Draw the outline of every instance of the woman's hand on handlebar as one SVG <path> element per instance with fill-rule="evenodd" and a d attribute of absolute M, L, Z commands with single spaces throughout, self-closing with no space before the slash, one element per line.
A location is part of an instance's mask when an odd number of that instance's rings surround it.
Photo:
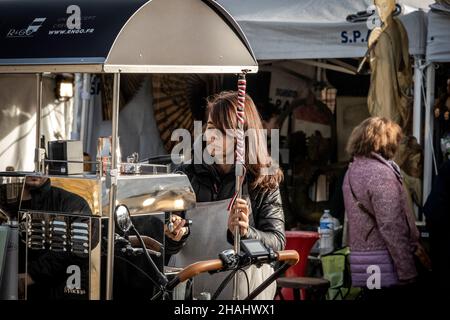
<path fill-rule="evenodd" d="M 183 219 L 179 216 L 175 215 L 171 215 L 169 223 L 171 222 L 173 225 L 172 231 L 170 230 L 169 229 L 167 225 L 164 226 L 164 231 L 166 236 L 175 241 L 180 241 L 184 235 L 185 236 L 188 232 L 188 228 L 183 226 L 186 224 L 186 220 Z"/>
<path fill-rule="evenodd" d="M 229 215 L 228 222 L 228 229 L 234 234 L 235 226 L 239 225 L 240 231 L 241 236 L 245 236 L 248 232 L 249 226 L 249 215 L 250 213 L 249 206 L 246 200 L 239 198 L 237 198 Z"/>

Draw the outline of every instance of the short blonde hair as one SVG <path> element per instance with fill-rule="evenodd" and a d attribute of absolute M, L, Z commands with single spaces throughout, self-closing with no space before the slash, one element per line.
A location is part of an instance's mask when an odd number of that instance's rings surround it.
<path fill-rule="evenodd" d="M 349 138 L 346 150 L 352 157 L 357 156 L 364 156 L 369 157 L 373 151 L 374 152 L 379 154 L 388 160 L 393 158 L 397 150 L 403 135 L 402 130 L 398 124 L 386 118 L 380 117 L 372 117 L 365 120 L 355 128 Z"/>

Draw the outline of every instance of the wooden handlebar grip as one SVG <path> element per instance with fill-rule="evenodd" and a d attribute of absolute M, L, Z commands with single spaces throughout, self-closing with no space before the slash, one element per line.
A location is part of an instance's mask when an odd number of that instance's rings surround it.
<path fill-rule="evenodd" d="M 277 260 L 280 261 L 288 262 L 291 265 L 296 265 L 299 260 L 299 255 L 297 251 L 295 250 L 283 250 L 285 251 L 281 251 L 277 252 Z"/>
<path fill-rule="evenodd" d="M 185 268 L 179 272 L 177 276 L 180 282 L 183 282 L 200 274 L 205 272 L 218 271 L 223 268 L 223 263 L 219 258 L 214 260 L 210 260 L 197 262 L 190 265 Z M 299 260 L 299 255 L 297 251 L 293 250 L 286 250 L 277 252 L 277 261 L 286 262 L 291 265 L 295 265 Z"/>
<path fill-rule="evenodd" d="M 179 278 L 180 282 L 183 282 L 188 279 L 192 278 L 201 273 L 220 270 L 223 268 L 223 264 L 221 260 L 220 259 L 216 259 L 214 260 L 210 260 L 197 262 L 188 266 L 181 271 L 177 276 Z"/>

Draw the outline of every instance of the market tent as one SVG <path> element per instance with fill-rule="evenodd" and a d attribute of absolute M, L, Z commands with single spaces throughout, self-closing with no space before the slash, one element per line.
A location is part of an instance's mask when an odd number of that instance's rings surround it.
<path fill-rule="evenodd" d="M 433 62 L 450 62 L 450 5 L 440 4 L 435 4 L 431 5 L 431 9 L 428 15 L 428 26 L 427 49 L 427 60 Z"/>
<path fill-rule="evenodd" d="M 250 42 L 258 60 L 294 59 L 341 58 L 362 57 L 366 51 L 369 31 L 366 22 L 352 23 L 346 21 L 347 16 L 367 9 L 373 2 L 369 0 L 360 1 L 348 0 L 280 0 L 276 1 L 268 0 L 218 0 L 231 14 L 243 29 Z M 404 23 L 409 35 L 410 45 L 410 54 L 415 55 L 425 55 L 426 35 L 426 14 L 423 10 L 427 10 L 431 0 L 397 0 L 403 7 L 403 13 L 400 18 Z"/>
<path fill-rule="evenodd" d="M 247 40 L 237 24 L 214 0 L 99 0 L 95 1 L 79 0 L 75 6 L 71 0 L 53 0 L 31 1 L 5 0 L 0 2 L 0 48 L 0 73 L 25 72 L 99 72 L 178 73 L 238 73 L 245 69 L 256 73 L 257 64 Z"/>

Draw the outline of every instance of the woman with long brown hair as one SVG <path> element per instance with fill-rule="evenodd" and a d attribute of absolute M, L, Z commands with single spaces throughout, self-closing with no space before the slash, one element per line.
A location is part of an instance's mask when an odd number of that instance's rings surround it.
<path fill-rule="evenodd" d="M 243 184 L 243 197 L 236 200 L 232 210 L 226 210 L 235 192 L 234 147 L 236 141 L 234 132 L 237 127 L 236 112 L 238 101 L 238 92 L 227 91 L 211 97 L 208 101 L 209 115 L 205 133 L 206 147 L 204 154 L 211 161 L 194 159 L 194 163 L 181 166 L 179 170 L 187 175 L 197 196 L 197 208 L 186 213 L 187 217 L 193 220 L 193 225 L 188 229 L 184 227 L 184 220 L 180 218 L 174 224 L 174 233 L 166 232 L 171 242 L 179 242 L 180 253 L 174 256 L 175 265 L 182 266 L 195 261 L 217 257 L 220 252 L 231 247 L 234 237 L 235 226 L 239 226 L 242 239 L 257 239 L 277 251 L 285 247 L 284 217 L 279 189 L 279 184 L 284 175 L 268 154 L 265 136 L 259 115 L 252 99 L 247 94 L 245 102 L 246 157 L 245 162 L 246 173 Z M 194 280 L 197 294 L 203 291 L 213 292 L 220 283 L 220 275 L 211 276 L 207 275 Z M 247 285 L 248 273 L 241 282 L 246 284 L 241 290 L 243 299 L 248 291 L 270 275 L 270 270 L 253 272 Z M 273 286 L 261 294 L 259 298 L 273 299 L 275 291 Z M 226 299 L 230 298 L 230 291 L 227 292 L 218 298 Z"/>

